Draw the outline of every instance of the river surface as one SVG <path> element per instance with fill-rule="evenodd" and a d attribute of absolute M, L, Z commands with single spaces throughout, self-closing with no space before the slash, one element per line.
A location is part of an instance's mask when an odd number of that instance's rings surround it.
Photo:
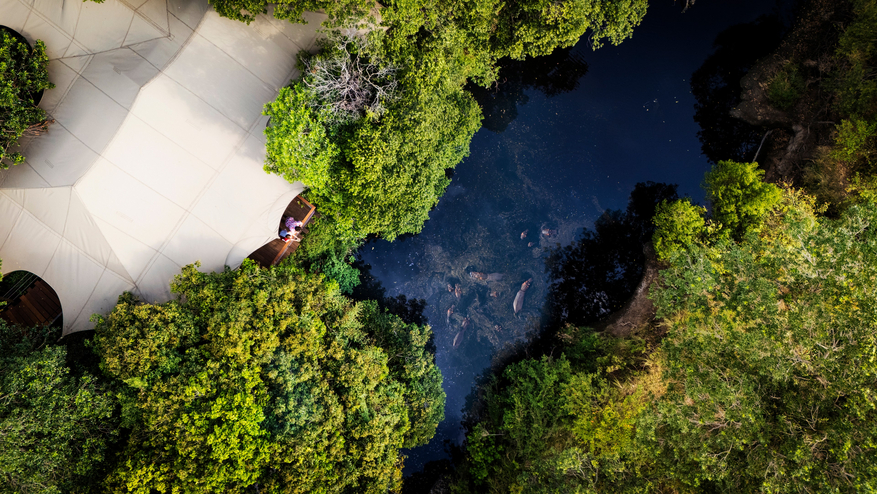
<path fill-rule="evenodd" d="M 406 452 L 406 475 L 421 469 L 426 462 L 448 457 L 446 444 L 460 444 L 464 438 L 461 422 L 466 400 L 478 376 L 488 368 L 492 358 L 510 344 L 524 340 L 541 330 L 542 312 L 549 284 L 544 265 L 549 248 L 570 244 L 607 209 L 625 209 L 629 193 L 637 182 L 651 181 L 679 184 L 679 194 L 702 202 L 701 182 L 710 165 L 700 151 L 689 78 L 711 52 L 716 35 L 731 25 L 751 21 L 773 9 L 774 0 L 701 0 L 685 14 L 670 0 L 653 1 L 642 25 L 635 30 L 634 36 L 617 47 L 608 46 L 593 52 L 584 37 L 570 54 L 587 63 L 588 70 L 574 90 L 549 97 L 539 90 L 525 90 L 516 107 L 517 116 L 499 133 L 482 128 L 472 140 L 470 157 L 457 166 L 450 185 L 420 235 L 403 237 L 394 242 L 372 241 L 361 248 L 359 255 L 390 296 L 403 295 L 428 301 L 424 313 L 435 334 L 436 360 L 442 372 L 447 399 L 444 419 L 430 444 Z M 516 317 L 511 306 L 522 283 L 532 278 L 521 312 Z M 502 273 L 502 281 L 488 282 L 472 279 L 469 272 Z M 452 343 L 466 316 L 471 321 L 455 349 Z M 448 291 L 448 286 L 460 285 L 460 296 Z M 552 231 L 550 237 L 540 234 L 544 227 Z"/>

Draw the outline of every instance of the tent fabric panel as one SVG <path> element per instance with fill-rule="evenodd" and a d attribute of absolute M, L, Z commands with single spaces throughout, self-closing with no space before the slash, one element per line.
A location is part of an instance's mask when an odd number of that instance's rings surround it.
<path fill-rule="evenodd" d="M 33 9 L 39 13 L 68 35 L 72 37 L 75 31 L 78 18 L 82 7 L 82 3 L 72 2 L 67 2 L 63 0 L 35 0 L 33 4 Z"/>
<path fill-rule="evenodd" d="M 48 113 L 52 114 L 57 106 L 66 95 L 68 91 L 78 77 L 78 73 L 59 60 L 53 60 L 49 62 L 48 71 L 49 78 L 56 87 L 45 91 L 41 100 L 39 106 Z"/>
<path fill-rule="evenodd" d="M 47 269 L 41 277 L 54 289 L 60 300 L 66 326 L 75 321 L 94 290 L 101 276 L 105 269 L 80 251 L 67 241 L 61 241 Z"/>
<path fill-rule="evenodd" d="M 0 250 L 9 237 L 23 209 L 23 207 L 3 192 L 0 196 L 0 217 L 4 220 L 0 222 Z"/>
<path fill-rule="evenodd" d="M 163 32 L 154 24 L 146 20 L 143 16 L 138 14 L 134 15 L 133 19 L 125 38 L 123 42 L 123 46 L 127 46 L 147 41 L 165 36 L 167 36 L 167 24 L 166 20 L 167 14 L 165 10 L 165 32 Z"/>
<path fill-rule="evenodd" d="M 84 70 L 93 57 L 93 55 L 88 54 L 81 56 L 72 56 L 64 58 L 59 59 L 58 61 L 66 65 L 73 70 L 79 74 Z"/>
<path fill-rule="evenodd" d="M 84 78 L 79 78 L 73 85 L 68 94 L 60 104 L 54 113 L 55 120 L 61 124 L 94 152 L 99 153 L 108 145 L 126 117 L 128 113 L 126 109 L 113 100 L 89 81 Z M 95 64 L 93 59 L 89 66 Z"/>
<path fill-rule="evenodd" d="M 50 126 L 47 133 L 43 134 L 27 148 L 26 161 L 42 178 L 52 186 L 67 186 L 72 185 L 81 177 L 86 174 L 91 166 L 99 156 L 74 136 L 62 125 L 57 123 Z M 10 169 L 14 172 L 17 167 Z"/>
<path fill-rule="evenodd" d="M 15 166 L 9 170 L 4 170 L 0 176 L 0 186 L 12 188 L 37 188 L 48 187 L 51 185 L 43 179 L 27 162 Z"/>
<path fill-rule="evenodd" d="M 147 188 L 184 210 L 188 210 L 216 173 L 213 169 L 171 141 L 166 136 L 136 117 L 130 117 L 125 121 L 115 140 L 103 155 L 121 170 Z M 147 214 L 152 215 L 150 211 L 141 208 Z M 130 184 L 126 187 L 132 187 L 137 184 Z M 157 247 L 161 244 L 150 244 Z"/>
<path fill-rule="evenodd" d="M 295 67 L 296 59 L 294 55 L 299 51 L 299 47 L 276 28 L 263 16 L 259 16 L 249 25 L 248 29 L 235 29 L 230 24 L 238 21 L 220 17 L 216 12 L 211 11 L 206 14 L 197 33 L 214 44 L 255 75 L 268 86 L 278 89 L 287 83 L 289 75 Z M 260 56 L 252 56 L 256 52 Z"/>
<path fill-rule="evenodd" d="M 295 186 L 278 176 L 265 173 L 262 169 L 265 150 L 254 137 L 249 137 L 230 160 L 196 204 L 192 212 L 214 230 L 233 243 L 246 236 L 274 236 L 281 217 L 268 218 L 266 212 L 270 210 L 277 198 L 296 190 Z M 255 228 L 255 233 L 249 232 Z"/>
<path fill-rule="evenodd" d="M 278 31 L 296 44 L 301 50 L 308 50 L 312 47 L 317 36 L 317 32 L 321 25 L 328 17 L 324 14 L 312 12 L 305 12 L 302 17 L 308 24 L 300 24 L 292 23 L 288 21 L 274 18 L 273 15 L 274 6 L 269 6 L 267 15 L 261 15 L 275 27 Z"/>
<path fill-rule="evenodd" d="M 135 52 L 126 48 L 96 54 L 81 75 L 119 105 L 129 110 L 140 92 L 142 86 L 154 78 L 159 72 L 152 64 Z"/>
<path fill-rule="evenodd" d="M 179 52 L 183 45 L 193 33 L 193 30 L 171 14 L 169 21 L 170 36 L 156 39 L 138 44 L 132 45 L 128 47 L 142 56 L 154 66 L 159 69 L 163 69 L 174 56 Z"/>
<path fill-rule="evenodd" d="M 166 0 L 146 0 L 137 10 L 138 14 L 142 16 L 153 24 L 159 29 L 167 33 L 168 31 L 168 12 Z"/>
<path fill-rule="evenodd" d="M 102 220 L 96 217 L 95 222 L 113 251 L 113 255 L 107 267 L 121 275 L 125 274 L 133 280 L 137 280 L 154 257 L 158 255 L 157 251 L 135 238 Z M 122 266 L 121 272 L 118 266 Z"/>
<path fill-rule="evenodd" d="M 167 8 L 169 13 L 177 18 L 193 30 L 197 27 L 203 17 L 210 8 L 207 2 L 195 0 L 167 0 Z"/>
<path fill-rule="evenodd" d="M 59 29 L 53 24 L 40 15 L 31 12 L 21 32 L 32 43 L 38 39 L 44 41 L 46 45 L 46 53 L 50 59 L 62 58 L 67 50 L 71 42 L 71 37 Z"/>
<path fill-rule="evenodd" d="M 133 114 L 140 118 L 169 139 L 186 150 L 212 168 L 218 170 L 243 139 L 245 131 L 214 108 L 177 82 L 163 74 L 157 77 L 147 86 L 142 91 L 133 110 Z"/>
<path fill-rule="evenodd" d="M 119 296 L 126 291 L 132 291 L 135 287 L 132 283 L 120 278 L 111 271 L 105 269 L 90 296 L 83 306 L 78 316 L 70 324 L 66 323 L 69 319 L 65 313 L 64 335 L 70 332 L 94 329 L 94 324 L 89 320 L 93 314 L 107 315 L 114 308 Z"/>
<path fill-rule="evenodd" d="M 102 3 L 84 2 L 79 17 L 74 38 L 83 46 L 93 53 L 121 47 L 134 16 L 134 11 L 127 6 L 117 0 L 106 0 Z"/>
<path fill-rule="evenodd" d="M 159 255 L 154 260 L 152 264 L 148 266 L 145 272 L 137 282 L 140 298 L 147 303 L 162 303 L 171 299 L 170 283 L 175 275 L 181 274 L 181 266 L 176 264 L 165 256 Z"/>
<path fill-rule="evenodd" d="M 165 71 L 167 75 L 194 93 L 245 130 L 249 128 L 262 112 L 263 105 L 276 97 L 277 91 L 269 87 L 227 54 L 201 36 L 195 34 L 189 41 L 185 48 Z"/>
<path fill-rule="evenodd" d="M 19 32 L 23 31 L 25 23 L 31 11 L 29 6 L 17 0 L 5 0 L 0 3 L 0 18 L 4 25 Z"/>
<path fill-rule="evenodd" d="M 174 234 L 161 253 L 178 265 L 185 265 L 200 261 L 202 269 L 209 271 L 220 271 L 224 269 L 226 257 L 233 245 L 220 235 L 194 216 L 188 215 L 178 230 Z"/>
<path fill-rule="evenodd" d="M 0 248 L 0 257 L 3 261 L 3 268 L 4 272 L 19 270 L 26 270 L 42 277 L 45 272 L 56 249 L 61 241 L 61 237 L 36 219 L 25 210 L 19 216 L 6 240 Z"/>
<path fill-rule="evenodd" d="M 26 189 L 4 188 L 2 191 L 2 193 L 12 200 L 19 206 L 23 208 L 25 203 L 26 195 Z"/>
<path fill-rule="evenodd" d="M 101 266 L 107 266 L 113 256 L 111 247 L 104 237 L 99 227 L 75 190 L 71 190 L 71 194 L 65 228 L 63 235 L 66 240 L 92 258 Z"/>
<path fill-rule="evenodd" d="M 138 9 L 141 6 L 147 1 L 145 0 L 120 0 L 134 10 Z"/>
<path fill-rule="evenodd" d="M 71 191 L 71 187 L 57 187 L 55 188 L 29 189 L 25 193 L 25 201 L 24 206 L 26 210 L 38 220 L 58 234 L 63 235 L 67 218 L 70 201 Z"/>
<path fill-rule="evenodd" d="M 271 241 L 273 238 L 259 237 L 248 237 L 241 240 L 229 251 L 224 264 L 233 269 L 237 269 L 242 263 L 244 259 L 264 245 Z"/>
<path fill-rule="evenodd" d="M 103 220 L 154 249 L 159 250 L 184 215 L 184 210 L 166 198 L 101 157 L 95 164 L 89 174 L 78 183 L 76 188 L 85 205 L 95 217 Z"/>

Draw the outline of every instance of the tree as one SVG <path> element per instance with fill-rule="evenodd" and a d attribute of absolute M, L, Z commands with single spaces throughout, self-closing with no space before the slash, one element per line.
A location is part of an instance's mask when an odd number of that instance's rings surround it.
<path fill-rule="evenodd" d="M 739 243 L 724 238 L 712 246 L 694 244 L 673 254 L 654 299 L 669 332 L 662 345 L 666 353 L 668 394 L 638 426 L 644 449 L 650 449 L 658 467 L 685 487 L 734 492 L 863 492 L 877 487 L 877 418 L 874 353 L 877 348 L 875 337 L 877 257 L 877 206 L 870 201 L 851 207 L 836 222 L 816 217 L 812 200 L 792 190 L 784 191 L 781 208 L 765 213 L 765 225 L 759 235 L 749 230 Z"/>
<path fill-rule="evenodd" d="M 728 235 L 737 240 L 741 239 L 747 232 L 758 230 L 765 216 L 781 199 L 781 190 L 775 185 L 761 181 L 765 171 L 758 169 L 757 163 L 739 163 L 731 161 L 721 161 L 705 176 L 705 186 L 712 210 L 712 218 L 719 223 L 720 234 Z"/>
<path fill-rule="evenodd" d="M 674 252 L 684 249 L 698 241 L 702 241 L 706 231 L 706 225 L 703 215 L 707 212 L 704 208 L 692 205 L 688 199 L 679 199 L 671 202 L 664 201 L 657 207 L 653 221 L 655 228 L 652 240 L 658 259 L 668 259 Z"/>
<path fill-rule="evenodd" d="M 401 481 L 400 448 L 421 444 L 431 437 L 445 407 L 440 375 L 425 347 L 431 335 L 428 328 L 405 324 L 369 303 L 354 304 L 339 294 L 337 285 L 288 265 L 262 270 L 247 260 L 239 270 L 205 274 L 188 265 L 171 285 L 179 299 L 162 304 L 140 304 L 131 294 L 124 294 L 108 317 L 97 317 L 95 343 L 105 373 L 127 384 L 122 395 L 124 414 L 132 431 L 126 450 L 126 460 L 108 479 L 112 490 L 136 492 L 241 492 L 255 486 L 270 492 L 384 492 L 398 489 Z"/>
<path fill-rule="evenodd" d="M 380 114 L 364 109 L 352 113 L 353 118 L 338 118 L 328 108 L 342 96 L 336 91 L 317 91 L 320 82 L 309 72 L 304 75 L 303 80 L 283 89 L 278 99 L 265 109 L 273 121 L 266 132 L 268 138 L 266 170 L 283 176 L 289 181 L 300 180 L 308 185 L 311 198 L 343 227 L 341 231 L 353 237 L 379 234 L 391 240 L 402 233 L 418 233 L 449 182 L 444 171 L 457 165 L 468 153 L 468 145 L 479 124 L 480 112 L 473 98 L 461 88 L 464 77 L 438 51 L 430 49 L 421 53 L 424 57 L 416 61 L 413 53 L 407 54 L 411 61 L 394 76 L 387 75 L 386 84 L 399 84 L 398 96 L 381 102 L 386 109 Z M 350 59 L 351 54 L 347 47 L 354 42 L 346 37 L 331 40 L 334 45 L 310 62 L 312 66 L 337 64 Z M 379 47 L 359 46 L 353 55 L 359 65 L 385 66 Z"/>
<path fill-rule="evenodd" d="M 106 466 L 110 461 L 110 450 L 118 435 L 118 417 L 114 412 L 117 404 L 108 382 L 86 372 L 79 376 L 72 375 L 66 363 L 66 347 L 54 343 L 58 337 L 58 332 L 49 328 L 30 328 L 11 326 L 0 319 L 0 492 L 27 493 L 96 492 Z"/>
<path fill-rule="evenodd" d="M 55 87 L 48 79 L 48 57 L 45 52 L 46 46 L 41 40 L 37 40 L 33 49 L 25 42 L 5 29 L 0 29 L 2 36 L 0 47 L 0 169 L 7 169 L 9 164 L 15 165 L 24 161 L 24 156 L 20 153 L 11 150 L 17 145 L 19 139 L 28 131 L 32 131 L 47 126 L 45 112 L 36 106 L 34 99 L 44 90 Z"/>

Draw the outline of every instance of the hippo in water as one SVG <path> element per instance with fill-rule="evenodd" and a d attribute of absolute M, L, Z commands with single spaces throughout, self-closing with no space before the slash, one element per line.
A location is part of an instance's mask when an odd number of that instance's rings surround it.
<path fill-rule="evenodd" d="M 462 341 L 464 334 L 470 323 L 469 317 L 466 317 L 462 322 L 462 329 L 458 332 L 454 338 L 453 343 L 453 348 L 457 348 Z"/>
<path fill-rule="evenodd" d="M 517 293 L 513 302 L 513 309 L 516 316 L 521 310 L 523 306 L 525 292 L 527 291 L 530 286 L 532 282 L 532 278 L 526 281 L 522 284 L 521 288 Z"/>
<path fill-rule="evenodd" d="M 455 305 L 453 305 L 448 308 L 447 313 L 446 323 L 449 324 L 450 322 L 450 318 L 451 316 L 454 312 Z"/>
<path fill-rule="evenodd" d="M 504 274 L 500 273 L 490 273 L 488 274 L 480 272 L 473 272 L 475 271 L 469 273 L 470 277 L 476 280 L 481 281 L 485 281 L 489 282 L 494 281 L 500 281 L 504 279 Z"/>
<path fill-rule="evenodd" d="M 529 230 L 526 230 L 522 232 L 520 237 L 522 240 L 526 238 Z"/>
<path fill-rule="evenodd" d="M 462 294 L 462 289 L 460 285 L 458 284 L 456 284 L 454 290 L 454 291 L 456 298 L 460 299 Z"/>

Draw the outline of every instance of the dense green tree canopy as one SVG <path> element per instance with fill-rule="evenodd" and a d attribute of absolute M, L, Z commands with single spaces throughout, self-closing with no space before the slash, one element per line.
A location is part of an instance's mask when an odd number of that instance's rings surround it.
<path fill-rule="evenodd" d="M 66 361 L 67 352 L 65 347 L 56 343 L 60 332 L 49 328 L 28 328 L 11 326 L 0 318 L 0 493 L 37 493 L 96 492 L 102 478 L 103 464 L 109 462 L 109 450 L 117 435 L 118 417 L 114 413 L 116 400 L 107 384 L 87 372 L 77 376 L 71 373 Z"/>
<path fill-rule="evenodd" d="M 33 98 L 42 91 L 54 87 L 48 80 L 48 58 L 43 41 L 37 40 L 33 49 L 26 43 L 13 36 L 5 28 L 0 30 L 0 169 L 23 162 L 24 156 L 12 150 L 27 129 L 44 122 L 46 116 L 44 111 L 37 107 Z"/>
<path fill-rule="evenodd" d="M 729 161 L 721 161 L 706 174 L 705 186 L 712 209 L 712 217 L 719 225 L 721 235 L 728 235 L 739 240 L 748 232 L 757 230 L 765 218 L 765 214 L 777 204 L 781 195 L 780 189 L 774 185 L 763 181 L 764 171 L 759 169 L 757 163 L 740 163 Z"/>
<path fill-rule="evenodd" d="M 420 60 L 414 52 L 405 54 L 407 65 L 396 74 L 400 88 L 396 96 L 384 103 L 385 110 L 380 116 L 367 112 L 351 121 L 339 120 L 324 107 L 325 100 L 339 97 L 336 92 L 318 90 L 313 76 L 306 73 L 303 80 L 283 89 L 276 101 L 268 105 L 266 112 L 271 118 L 271 126 L 265 131 L 268 137 L 266 170 L 279 174 L 290 180 L 301 180 L 310 187 L 309 193 L 321 209 L 333 215 L 348 235 L 363 236 L 374 233 L 392 239 L 401 234 L 418 232 L 449 183 L 444 171 L 457 165 L 468 152 L 468 145 L 480 122 L 480 111 L 474 100 L 461 86 L 466 77 L 436 49 L 429 49 Z M 335 57 L 363 65 L 381 66 L 388 63 L 378 56 L 365 53 L 365 46 L 342 49 L 337 47 L 358 44 L 353 40 L 341 38 L 308 63 L 313 67 Z"/>
<path fill-rule="evenodd" d="M 750 231 L 740 243 L 724 239 L 712 247 L 696 246 L 674 254 L 655 301 L 670 330 L 665 342 L 670 392 L 641 423 L 642 433 L 657 449 L 655 458 L 675 479 L 691 487 L 713 484 L 723 491 L 750 492 L 867 492 L 877 488 L 875 373 L 877 301 L 877 208 L 872 202 L 854 206 L 837 222 L 817 218 L 809 201 L 795 192 L 786 190 L 781 209 L 766 215 L 766 226 L 760 235 Z"/>
<path fill-rule="evenodd" d="M 398 449 L 426 443 L 443 417 L 444 396 L 440 375 L 425 347 L 431 335 L 428 328 L 407 324 L 379 310 L 374 303 L 352 303 L 339 294 L 337 285 L 289 266 L 264 270 L 246 261 L 239 270 L 205 274 L 188 265 L 171 286 L 181 299 L 156 305 L 138 303 L 130 294 L 123 295 L 110 315 L 96 318 L 95 348 L 101 356 L 103 371 L 127 385 L 121 395 L 126 426 L 133 428 L 125 453 L 126 459 L 107 480 L 111 490 L 137 492 L 240 492 L 254 485 L 271 492 L 383 492 L 400 486 L 402 460 Z"/>

